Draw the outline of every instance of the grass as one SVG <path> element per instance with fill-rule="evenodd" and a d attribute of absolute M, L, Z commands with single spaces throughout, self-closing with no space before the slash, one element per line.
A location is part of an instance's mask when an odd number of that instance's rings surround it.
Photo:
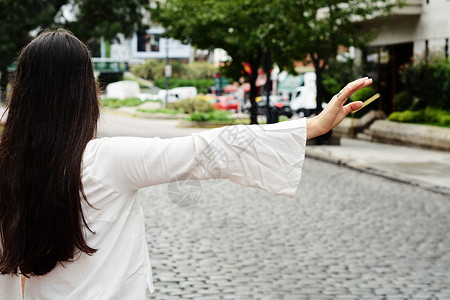
<path fill-rule="evenodd" d="M 205 112 L 195 112 L 191 113 L 189 119 L 190 121 L 207 122 L 234 122 L 234 119 L 233 119 L 229 117 L 230 113 L 227 111 L 219 110 L 214 111 L 209 113 Z"/>
<path fill-rule="evenodd" d="M 163 108 L 157 109 L 140 109 L 140 108 L 136 111 L 147 113 L 157 113 L 174 114 L 178 114 L 182 113 L 181 111 L 174 109 Z"/>
<path fill-rule="evenodd" d="M 132 106 L 137 106 L 147 101 L 142 101 L 138 98 L 128 98 L 124 99 L 110 98 L 103 98 L 101 99 L 100 100 L 100 104 L 105 107 L 114 108 L 118 108 L 123 106 L 134 107 Z"/>

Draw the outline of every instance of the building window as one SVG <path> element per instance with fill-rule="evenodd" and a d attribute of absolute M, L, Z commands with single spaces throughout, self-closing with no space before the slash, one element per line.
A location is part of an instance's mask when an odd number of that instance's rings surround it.
<path fill-rule="evenodd" d="M 159 52 L 160 50 L 160 34 L 150 34 L 148 33 L 146 34 L 138 37 L 137 44 L 137 51 L 140 52 Z"/>
<path fill-rule="evenodd" d="M 150 37 L 150 51 L 153 52 L 159 52 L 160 50 L 160 34 L 151 34 Z"/>

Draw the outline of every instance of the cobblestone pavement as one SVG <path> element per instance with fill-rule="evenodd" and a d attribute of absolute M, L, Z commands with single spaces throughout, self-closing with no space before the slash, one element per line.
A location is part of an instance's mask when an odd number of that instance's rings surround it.
<path fill-rule="evenodd" d="M 202 196 L 195 206 L 187 208 L 176 207 L 169 199 L 166 184 L 141 191 L 140 198 L 146 218 L 147 238 L 152 261 L 156 292 L 147 299 L 386 299 L 450 299 L 450 199 L 446 196 L 311 159 L 306 159 L 300 188 L 294 199 L 269 195 L 263 191 L 244 187 L 225 181 L 202 182 Z"/>

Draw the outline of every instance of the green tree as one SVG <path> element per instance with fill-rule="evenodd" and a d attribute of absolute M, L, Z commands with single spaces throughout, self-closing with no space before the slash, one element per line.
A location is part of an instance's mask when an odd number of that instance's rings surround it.
<path fill-rule="evenodd" d="M 366 44 L 372 35 L 360 31 L 355 23 L 371 17 L 382 17 L 388 15 L 392 7 L 390 0 L 379 1 L 375 0 L 275 0 L 271 1 L 257 0 L 230 0 L 226 1 L 212 0 L 199 1 L 167 0 L 160 4 L 153 12 L 152 17 L 167 29 L 166 34 L 202 49 L 224 48 L 231 58 L 226 64 L 226 72 L 236 79 L 243 75 L 251 84 L 250 99 L 252 103 L 251 114 L 251 124 L 256 123 L 256 106 L 254 100 L 257 90 L 255 85 L 257 74 L 256 70 L 261 66 L 264 54 L 269 48 L 273 58 L 272 61 L 282 69 L 293 71 L 293 60 L 311 61 L 314 65 L 317 77 L 317 106 L 319 111 L 325 95 L 323 83 L 323 75 L 331 58 L 335 57 L 338 46 L 351 46 L 360 47 Z M 252 72 L 247 72 L 243 67 L 243 63 L 248 63 L 251 67 Z"/>
<path fill-rule="evenodd" d="M 0 66 L 1 88 L 4 92 L 8 80 L 7 75 L 7 68 L 15 59 L 19 51 L 30 39 L 30 32 L 40 28 L 44 28 L 53 26 L 66 28 L 72 31 L 85 42 L 103 36 L 108 39 L 112 39 L 119 33 L 130 34 L 134 31 L 142 29 L 145 14 L 148 10 L 149 0 L 25 0 L 1 0 L 0 5 L 0 46 Z M 66 4 L 71 4 L 74 21 L 67 20 L 62 12 L 61 8 Z"/>
<path fill-rule="evenodd" d="M 253 0 L 229 0 L 225 1 L 211 0 L 168 0 L 158 4 L 157 8 L 152 11 L 152 20 L 159 22 L 166 28 L 166 35 L 191 44 L 201 49 L 208 49 L 221 48 L 226 50 L 231 59 L 227 62 L 223 71 L 226 75 L 237 80 L 242 76 L 250 83 L 251 119 L 252 124 L 257 124 L 257 109 L 255 101 L 257 94 L 256 80 L 257 76 L 257 70 L 261 67 L 264 54 L 269 48 L 273 55 L 273 61 L 281 67 L 293 69 L 292 62 L 286 54 L 284 42 L 277 38 L 277 25 L 282 23 L 279 12 L 279 1 Z M 250 69 L 244 67 L 244 63 L 249 65 Z"/>
<path fill-rule="evenodd" d="M 7 68 L 13 61 L 19 50 L 27 41 L 29 37 L 29 32 L 35 29 L 39 26 L 48 26 L 53 23 L 54 17 L 60 9 L 66 2 L 66 0 L 40 1 L 30 0 L 17 1 L 13 0 L 0 1 L 0 21 L 2 25 L 0 28 L 0 65 L 1 87 L 3 91 L 8 80 L 7 75 Z"/>
<path fill-rule="evenodd" d="M 77 12 L 75 16 L 76 20 L 71 22 L 65 22 L 63 25 L 74 33 L 78 37 L 84 41 L 94 38 L 104 37 L 108 41 L 113 40 L 119 32 L 129 37 L 134 31 L 142 32 L 149 24 L 149 20 L 145 20 L 145 16 L 150 7 L 150 0 L 74 0 L 74 11 Z"/>
<path fill-rule="evenodd" d="M 362 48 L 375 36 L 373 32 L 364 32 L 359 28 L 358 23 L 369 18 L 379 17 L 387 17 L 390 13 L 394 5 L 391 0 L 285 0 L 280 2 L 283 6 L 282 11 L 284 12 L 286 24 L 286 43 L 295 50 L 292 54 L 294 59 L 300 59 L 312 62 L 315 68 L 317 89 L 317 112 L 321 112 L 321 105 L 325 98 L 326 94 L 323 83 L 323 75 L 327 68 L 331 59 L 336 57 L 338 47 L 345 47 L 354 46 L 358 48 Z"/>

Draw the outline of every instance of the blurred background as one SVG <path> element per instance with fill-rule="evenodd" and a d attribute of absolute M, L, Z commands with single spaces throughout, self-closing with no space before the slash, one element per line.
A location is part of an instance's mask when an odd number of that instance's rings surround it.
<path fill-rule="evenodd" d="M 94 64 L 94 71 L 102 90 L 101 103 L 103 107 L 98 136 L 134 136 L 167 138 L 192 134 L 213 127 L 237 124 L 273 123 L 317 115 L 349 81 L 365 76 L 373 77 L 373 84 L 355 93 L 348 101 L 369 100 L 370 104 L 347 118 L 330 133 L 309 142 L 299 191 L 292 200 L 224 181 L 202 182 L 189 181 L 143 189 L 139 195 L 146 219 L 148 245 L 152 261 L 156 291 L 150 299 L 450 299 L 450 63 L 449 59 L 450 1 L 446 0 L 326 0 L 310 1 L 288 0 L 153 0 L 0 0 L 0 55 L 1 109 L 5 110 L 11 80 L 19 50 L 42 30 L 48 28 L 66 28 L 89 46 Z"/>

